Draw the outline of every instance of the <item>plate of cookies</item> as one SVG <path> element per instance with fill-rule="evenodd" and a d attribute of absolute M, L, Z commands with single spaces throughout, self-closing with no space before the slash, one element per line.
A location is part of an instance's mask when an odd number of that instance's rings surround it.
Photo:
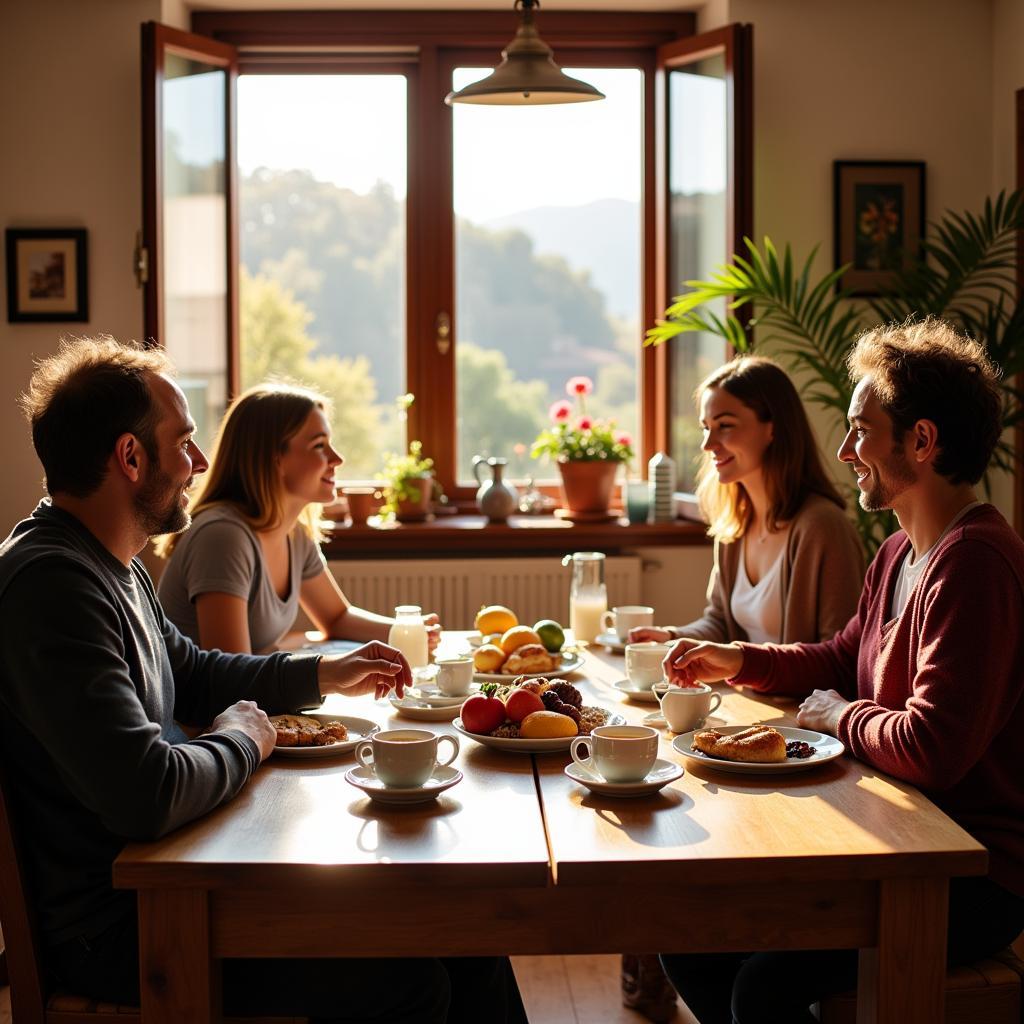
<path fill-rule="evenodd" d="M 752 726 L 725 726 L 712 729 L 693 730 L 679 735 L 672 741 L 675 751 L 691 762 L 703 764 L 722 771 L 741 774 L 765 774 L 788 773 L 809 769 L 838 758 L 846 751 L 843 743 L 834 737 L 811 730 L 759 724 Z"/>
<path fill-rule="evenodd" d="M 270 721 L 277 733 L 277 741 L 274 748 L 274 754 L 284 757 L 312 759 L 335 756 L 349 752 L 361 741 L 367 739 L 381 729 L 375 722 L 362 718 L 320 713 L 270 715 Z"/>

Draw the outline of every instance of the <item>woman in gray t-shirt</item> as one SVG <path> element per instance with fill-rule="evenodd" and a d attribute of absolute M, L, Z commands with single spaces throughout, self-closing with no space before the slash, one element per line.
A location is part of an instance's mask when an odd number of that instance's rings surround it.
<path fill-rule="evenodd" d="M 156 551 L 169 560 L 157 591 L 168 619 L 203 648 L 237 652 L 264 653 L 275 648 L 294 622 L 300 606 L 326 637 L 361 641 L 386 640 L 393 620 L 350 605 L 329 571 L 319 547 L 318 519 L 320 506 L 335 500 L 334 471 L 344 460 L 332 447 L 324 398 L 291 385 L 267 384 L 251 387 L 232 404 L 220 428 L 208 471 L 191 503 L 194 524 L 186 533 L 161 538 Z M 431 648 L 435 646 L 441 630 L 436 615 L 427 618 Z"/>

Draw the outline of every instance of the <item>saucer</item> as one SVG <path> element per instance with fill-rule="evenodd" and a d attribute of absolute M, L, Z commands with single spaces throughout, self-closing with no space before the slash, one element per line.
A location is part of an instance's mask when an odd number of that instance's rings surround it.
<path fill-rule="evenodd" d="M 603 646 L 616 653 L 624 653 L 626 645 L 618 636 L 614 631 L 608 631 L 597 634 L 594 642 Z"/>
<path fill-rule="evenodd" d="M 599 795 L 615 797 L 637 797 L 653 794 L 669 783 L 681 777 L 685 771 L 681 765 L 662 759 L 657 759 L 648 775 L 642 780 L 636 782 L 614 783 L 604 780 L 593 766 L 592 760 L 588 759 L 582 764 L 573 761 L 564 768 L 565 775 Z"/>
<path fill-rule="evenodd" d="M 648 703 L 656 703 L 658 699 L 650 687 L 644 688 L 635 686 L 629 679 L 621 679 L 612 684 L 614 688 L 632 701 Z"/>
<path fill-rule="evenodd" d="M 643 724 L 654 728 L 667 727 L 667 722 L 661 710 L 644 715 Z"/>
<path fill-rule="evenodd" d="M 412 689 L 410 696 L 432 707 L 445 708 L 460 707 L 465 700 L 479 691 L 479 685 L 474 683 L 466 694 L 458 696 L 449 696 L 441 693 L 436 684 L 422 683 Z"/>
<path fill-rule="evenodd" d="M 450 706 L 438 706 L 413 696 L 408 695 L 402 698 L 391 696 L 389 700 L 391 705 L 399 714 L 409 718 L 424 721 L 449 721 L 458 716 L 461 710 L 461 704 L 454 704 Z"/>
<path fill-rule="evenodd" d="M 393 787 L 384 785 L 377 777 L 374 768 L 360 765 L 349 770 L 344 776 L 346 781 L 362 791 L 371 799 L 382 803 L 397 804 L 410 804 L 426 802 L 434 799 L 441 793 L 455 785 L 463 779 L 462 772 L 449 766 L 437 766 L 431 776 L 421 787 Z"/>

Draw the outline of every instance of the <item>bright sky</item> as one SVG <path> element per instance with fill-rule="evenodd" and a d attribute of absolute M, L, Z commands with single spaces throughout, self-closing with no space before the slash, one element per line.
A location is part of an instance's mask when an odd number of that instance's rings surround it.
<path fill-rule="evenodd" d="M 478 222 L 540 205 L 574 206 L 605 198 L 641 199 L 640 135 L 642 120 L 642 74 L 632 69 L 565 69 L 567 73 L 590 82 L 607 95 L 605 101 L 536 107 L 454 106 L 455 211 Z M 406 86 L 402 76 L 242 76 L 239 80 L 238 161 L 244 174 L 262 165 L 275 169 L 307 168 L 318 178 L 366 194 L 379 179 L 390 183 L 399 197 L 406 192 Z M 675 164 L 685 190 L 722 182 L 717 158 L 695 160 Z M 694 105 L 721 135 L 721 100 L 711 92 Z M 456 89 L 485 74 L 488 70 L 460 69 L 455 76 Z M 721 89 L 721 81 L 686 75 L 697 91 Z M 724 150 L 720 143 L 703 150 L 717 155 Z"/>

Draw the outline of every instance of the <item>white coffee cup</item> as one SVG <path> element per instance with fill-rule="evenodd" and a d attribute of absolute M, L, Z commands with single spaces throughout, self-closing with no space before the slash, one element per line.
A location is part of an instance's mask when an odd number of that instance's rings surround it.
<path fill-rule="evenodd" d="M 665 678 L 662 663 L 672 647 L 667 644 L 649 641 L 626 645 L 625 654 L 626 673 L 631 683 L 638 688 L 649 688 Z"/>
<path fill-rule="evenodd" d="M 646 606 L 616 606 L 602 615 L 602 631 L 614 631 L 621 642 L 625 643 L 632 628 L 643 626 L 653 626 L 654 608 Z"/>
<path fill-rule="evenodd" d="M 462 696 L 469 693 L 473 679 L 474 665 L 471 658 L 460 657 L 439 659 L 436 662 L 438 669 L 436 677 L 436 685 L 441 694 L 448 696 Z"/>
<path fill-rule="evenodd" d="M 721 702 L 721 695 L 713 692 L 711 687 L 705 684 L 689 687 L 681 687 L 667 682 L 654 686 L 654 693 L 658 700 L 664 717 L 669 727 L 673 732 L 682 733 L 701 727 L 709 715 L 718 708 Z"/>
<path fill-rule="evenodd" d="M 373 735 L 370 740 L 361 742 L 354 750 L 356 760 L 365 767 L 373 767 L 378 778 L 387 786 L 402 787 L 421 787 L 430 777 L 436 767 L 450 765 L 459 752 L 459 738 L 449 735 L 438 736 L 425 730 L 402 729 L 380 732 Z M 453 748 L 447 760 L 442 761 L 438 759 L 437 753 L 439 742 L 448 741 Z"/>
<path fill-rule="evenodd" d="M 658 734 L 655 729 L 644 726 L 599 726 L 588 735 L 576 737 L 571 744 L 570 753 L 575 763 L 584 764 L 586 759 L 578 752 L 585 746 L 589 749 L 591 766 L 607 781 L 624 783 L 641 781 L 649 774 L 657 758 L 658 744 Z"/>

